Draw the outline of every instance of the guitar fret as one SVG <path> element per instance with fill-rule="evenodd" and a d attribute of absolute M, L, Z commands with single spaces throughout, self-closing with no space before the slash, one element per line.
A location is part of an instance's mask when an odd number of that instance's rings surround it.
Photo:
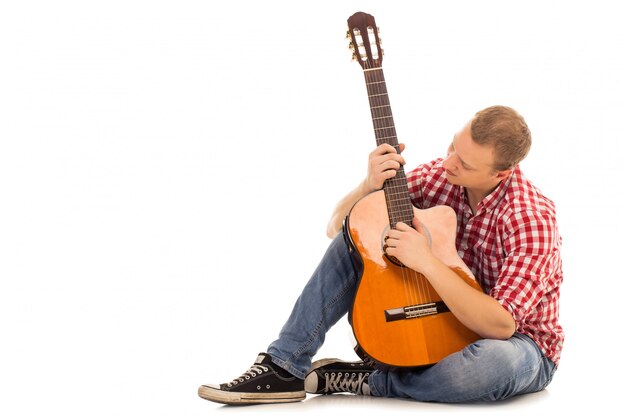
<path fill-rule="evenodd" d="M 404 197 L 408 195 L 409 194 L 401 193 L 402 194 L 398 193 L 394 194 L 390 193 L 389 197 L 395 197 L 394 199 L 398 200 L 398 204 L 404 204 L 407 206 L 411 206 L 410 202 L 407 201 L 403 202 L 402 203 L 403 198 L 399 198 L 402 197 Z"/>
<path fill-rule="evenodd" d="M 377 117 L 383 116 L 387 116 L 387 115 L 391 116 L 391 112 L 389 109 L 390 106 L 388 104 L 386 105 L 371 105 L 370 108 L 374 116 L 379 116 Z"/>
<path fill-rule="evenodd" d="M 399 212 L 404 212 L 405 214 L 410 213 L 412 213 L 413 209 L 413 206 L 409 204 L 395 204 L 393 200 L 389 200 L 388 204 L 394 211 Z"/>

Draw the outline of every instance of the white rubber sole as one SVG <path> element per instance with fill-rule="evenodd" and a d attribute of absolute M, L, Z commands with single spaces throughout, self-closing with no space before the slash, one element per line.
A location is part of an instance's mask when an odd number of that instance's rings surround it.
<path fill-rule="evenodd" d="M 235 405 L 252 404 L 281 403 L 294 402 L 303 401 L 306 397 L 306 393 L 304 390 L 300 391 L 287 392 L 269 393 L 230 392 L 221 390 L 217 387 L 209 385 L 201 385 L 198 390 L 198 394 L 201 398 L 218 403 Z"/>

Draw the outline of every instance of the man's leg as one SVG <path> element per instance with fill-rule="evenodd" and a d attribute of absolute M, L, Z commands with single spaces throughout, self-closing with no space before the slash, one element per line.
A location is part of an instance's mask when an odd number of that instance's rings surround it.
<path fill-rule="evenodd" d="M 229 404 L 246 404 L 299 401 L 305 399 L 304 378 L 311 365 L 311 359 L 322 345 L 328 330 L 342 317 L 346 314 L 353 300 L 358 276 L 346 244 L 341 235 L 332 241 L 322 260 L 297 300 L 289 317 L 280 332 L 278 339 L 270 344 L 266 353 L 260 353 L 252 366 L 240 376 L 229 382 L 218 385 L 201 385 L 198 390 L 199 396 L 207 400 Z"/>
<path fill-rule="evenodd" d="M 299 378 L 303 380 L 311 365 L 311 359 L 323 344 L 327 331 L 342 317 L 348 312 L 354 297 L 358 276 L 352 262 L 351 256 L 342 235 L 338 235 L 331 244 L 321 262 L 298 298 L 290 316 L 284 325 L 277 340 L 270 344 L 267 351 L 273 358 L 273 362 L 280 366 Z"/>
<path fill-rule="evenodd" d="M 369 385 L 372 395 L 378 396 L 412 398 L 419 401 L 446 402 L 460 402 L 493 401 L 502 400 L 520 394 L 539 391 L 546 387 L 551 380 L 555 369 L 553 362 L 543 356 L 534 342 L 526 335 L 516 334 L 507 340 L 482 339 L 468 346 L 461 351 L 450 355 L 431 367 L 414 371 L 393 371 L 388 373 L 374 372 L 369 378 Z"/>

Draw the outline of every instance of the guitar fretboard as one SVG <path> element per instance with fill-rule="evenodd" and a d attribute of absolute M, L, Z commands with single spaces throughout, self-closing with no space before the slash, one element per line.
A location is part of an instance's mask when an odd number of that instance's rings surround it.
<path fill-rule="evenodd" d="M 394 147 L 399 153 L 399 146 L 382 68 L 364 69 L 366 83 L 377 146 L 386 143 Z M 400 167 L 395 177 L 387 180 L 384 185 L 384 191 L 390 224 L 393 228 L 397 222 L 403 222 L 411 226 L 414 214 L 413 207 L 410 198 L 404 168 Z"/>

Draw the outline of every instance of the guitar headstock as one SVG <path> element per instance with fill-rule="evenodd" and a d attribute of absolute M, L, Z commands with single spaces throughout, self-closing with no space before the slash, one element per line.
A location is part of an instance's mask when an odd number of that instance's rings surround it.
<path fill-rule="evenodd" d="M 380 45 L 380 41 L 376 24 L 373 16 L 362 12 L 357 12 L 348 18 L 348 28 L 347 38 L 350 39 L 350 47 L 353 51 L 353 59 L 357 60 L 364 70 L 367 69 L 378 68 L 382 66 L 383 51 Z"/>

